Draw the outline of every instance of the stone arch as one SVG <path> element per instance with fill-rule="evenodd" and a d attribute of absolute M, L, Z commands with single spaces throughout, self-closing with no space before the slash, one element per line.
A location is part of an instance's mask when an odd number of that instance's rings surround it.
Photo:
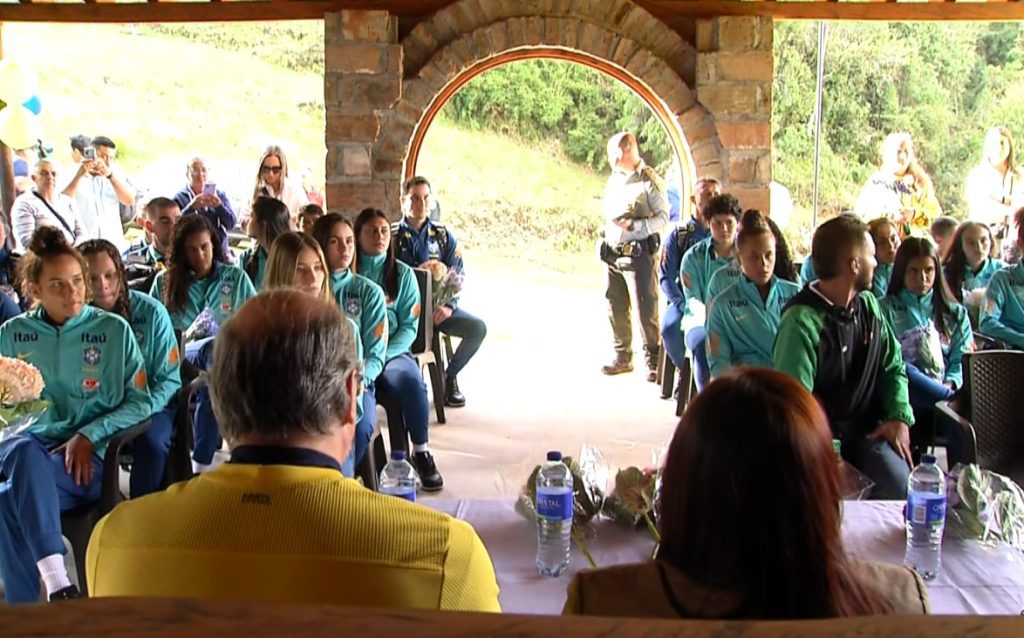
<path fill-rule="evenodd" d="M 329 23 L 325 94 L 328 102 L 328 205 L 338 210 L 363 201 L 398 216 L 401 180 L 412 171 L 427 126 L 446 101 L 469 79 L 501 63 L 532 57 L 554 57 L 576 61 L 608 73 L 631 87 L 661 119 L 680 159 L 684 182 L 703 175 L 725 180 L 746 206 L 768 209 L 767 184 L 771 179 L 770 118 L 772 21 L 753 18 L 698 20 L 693 23 L 693 44 L 630 0 L 459 0 L 416 25 L 401 42 L 395 42 L 396 25 L 382 12 L 343 11 L 336 26 Z M 337 108 L 332 132 L 332 96 Z M 332 66 L 332 49 L 339 52 Z"/>

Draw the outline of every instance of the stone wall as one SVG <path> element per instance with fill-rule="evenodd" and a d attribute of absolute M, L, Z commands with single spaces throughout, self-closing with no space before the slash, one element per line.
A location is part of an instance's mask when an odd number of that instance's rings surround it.
<path fill-rule="evenodd" d="M 692 44 L 629 0 L 462 0 L 417 25 L 402 42 L 397 42 L 397 20 L 386 12 L 348 10 L 326 16 L 325 102 L 327 110 L 327 203 L 330 210 L 351 214 L 369 205 L 398 217 L 401 181 L 409 170 L 409 151 L 425 133 L 425 115 L 440 106 L 437 96 L 489 58 L 530 47 L 551 47 L 580 54 L 580 61 L 598 59 L 609 63 L 654 96 L 665 108 L 665 124 L 685 137 L 684 171 L 721 179 L 746 207 L 768 208 L 768 184 L 771 178 L 772 21 L 767 18 L 719 18 L 696 21 Z"/>

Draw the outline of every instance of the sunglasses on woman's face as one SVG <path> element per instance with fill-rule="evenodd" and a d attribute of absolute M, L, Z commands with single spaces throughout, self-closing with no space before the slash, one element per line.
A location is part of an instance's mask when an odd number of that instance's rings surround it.
<path fill-rule="evenodd" d="M 261 165 L 261 172 L 266 173 L 279 174 L 282 170 L 282 166 L 273 166 Z"/>

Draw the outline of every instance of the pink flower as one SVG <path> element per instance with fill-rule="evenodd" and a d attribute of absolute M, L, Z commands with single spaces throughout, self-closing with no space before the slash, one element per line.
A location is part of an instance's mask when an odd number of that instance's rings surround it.
<path fill-rule="evenodd" d="M 36 367 L 21 359 L 6 357 L 0 357 L 0 404 L 7 405 L 15 405 L 25 402 L 39 399 L 45 385 L 41 374 Z"/>

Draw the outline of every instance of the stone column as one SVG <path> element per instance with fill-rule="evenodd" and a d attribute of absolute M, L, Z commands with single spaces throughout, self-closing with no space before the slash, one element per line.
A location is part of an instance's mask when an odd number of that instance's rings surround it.
<path fill-rule="evenodd" d="M 325 47 L 324 92 L 326 111 L 326 205 L 329 210 L 351 216 L 368 207 L 379 208 L 393 218 L 398 216 L 402 163 L 379 151 L 384 125 L 402 94 L 402 47 L 397 42 L 396 20 L 385 11 L 346 10 L 325 15 Z"/>
<path fill-rule="evenodd" d="M 771 125 L 773 66 L 773 23 L 770 17 L 721 17 L 697 21 L 696 37 L 698 54 L 697 67 L 697 99 L 713 116 L 718 136 L 723 148 L 723 174 L 726 190 L 738 197 L 745 208 L 754 208 L 769 212 L 769 184 L 772 178 L 771 139 Z"/>

